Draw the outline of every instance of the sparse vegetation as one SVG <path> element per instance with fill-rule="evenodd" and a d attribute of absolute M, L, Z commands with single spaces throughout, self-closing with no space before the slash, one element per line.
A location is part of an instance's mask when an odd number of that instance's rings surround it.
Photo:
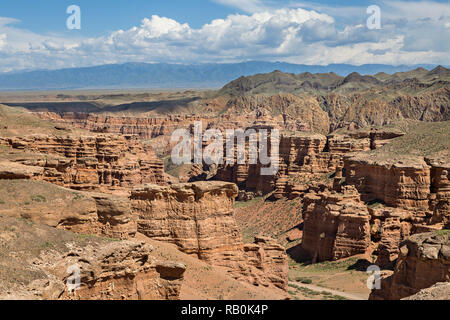
<path fill-rule="evenodd" d="M 264 197 L 255 197 L 255 198 L 249 201 L 236 201 L 234 207 L 235 208 L 243 208 L 248 207 L 264 199 L 262 198 Z"/>
<path fill-rule="evenodd" d="M 298 277 L 297 276 L 296 281 L 300 282 L 304 284 L 312 284 L 313 280 L 312 282 L 312 279 L 308 278 Z"/>
<path fill-rule="evenodd" d="M 47 202 L 47 200 L 44 196 L 40 195 L 34 195 L 30 197 L 33 202 L 44 203 L 42 202 Z"/>

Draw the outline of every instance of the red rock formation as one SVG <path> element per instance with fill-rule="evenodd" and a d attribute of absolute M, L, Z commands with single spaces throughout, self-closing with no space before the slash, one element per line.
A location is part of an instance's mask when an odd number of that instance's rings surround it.
<path fill-rule="evenodd" d="M 182 264 L 163 262 L 158 262 L 150 256 L 152 249 L 150 245 L 143 243 L 128 242 L 114 243 L 104 246 L 100 249 L 86 248 L 82 251 L 69 253 L 64 260 L 63 268 L 68 265 L 78 265 L 81 271 L 81 287 L 71 295 L 66 291 L 63 295 L 64 299 L 99 300 L 178 300 L 184 273 L 187 268 Z"/>
<path fill-rule="evenodd" d="M 427 163 L 431 166 L 431 192 L 434 194 L 430 197 L 431 201 L 431 207 L 434 212 L 432 220 L 433 223 L 442 223 L 446 228 L 450 228 L 450 183 L 449 179 L 450 165 L 447 159 L 442 159 L 437 158 L 433 159 L 426 159 Z"/>
<path fill-rule="evenodd" d="M 358 154 L 345 157 L 344 162 L 346 177 L 346 184 L 354 185 L 360 193 L 363 201 L 369 201 L 380 200 L 389 206 L 415 210 L 428 211 L 431 180 L 430 177 L 430 168 L 422 158 L 411 158 L 403 157 L 401 161 L 392 158 L 384 160 L 373 158 L 364 154 Z"/>
<path fill-rule="evenodd" d="M 35 298 L 41 299 L 64 300 L 178 300 L 186 266 L 180 263 L 158 261 L 150 255 L 153 249 L 151 245 L 139 242 L 128 241 L 115 242 L 91 245 L 82 248 L 72 244 L 70 251 L 63 255 L 59 253 L 44 254 L 33 262 L 34 267 L 44 273 L 47 278 L 33 281 L 25 291 L 32 292 Z M 80 287 L 70 293 L 67 283 L 74 283 L 74 279 L 69 279 L 68 268 L 72 267 L 71 272 L 78 270 L 80 279 Z M 75 277 L 74 272 L 71 277 Z"/>
<path fill-rule="evenodd" d="M 227 181 L 235 183 L 242 189 L 249 191 L 265 194 L 275 191 L 275 196 L 279 198 L 287 194 L 286 190 L 290 188 L 288 181 L 290 177 L 300 175 L 308 176 L 326 173 L 330 170 L 330 155 L 327 153 L 323 153 L 326 143 L 326 137 L 320 134 L 282 133 L 279 143 L 278 172 L 274 175 L 262 175 L 261 170 L 264 166 L 260 164 L 248 164 L 248 141 L 246 152 L 246 164 L 237 164 L 235 153 L 234 164 L 229 164 L 219 165 L 215 178 L 216 180 Z M 274 127 L 268 126 L 261 126 L 256 129 L 265 129 L 270 130 Z"/>
<path fill-rule="evenodd" d="M 106 194 L 81 192 L 77 192 L 45 182 L 18 180 L 12 181 L 0 180 L 0 193 L 5 200 L 0 207 L 0 215 L 27 219 L 32 222 L 57 228 L 85 234 L 99 235 L 117 239 L 124 239 L 133 238 L 137 231 L 136 221 L 132 215 L 129 199 L 121 196 Z"/>
<path fill-rule="evenodd" d="M 313 263 L 328 260 L 336 260 L 358 254 L 364 254 L 368 249 L 370 242 L 370 227 L 369 223 L 370 219 L 366 206 L 359 201 L 359 194 L 350 188 L 345 188 L 342 194 L 331 192 L 311 193 L 306 195 L 304 199 L 304 209 L 303 214 L 304 224 L 302 248 L 308 252 L 312 258 Z"/>
<path fill-rule="evenodd" d="M 135 136 L 124 136 L 102 135 L 85 137 L 42 135 L 33 135 L 24 137 L 15 137 L 7 139 L 8 144 L 13 150 L 21 150 L 26 153 L 17 157 L 12 157 L 12 160 L 27 166 L 32 170 L 41 172 L 43 167 L 42 180 L 80 190 L 100 190 L 104 191 L 123 190 L 137 184 L 146 183 L 156 183 L 161 184 L 165 183 L 163 163 L 156 156 L 150 146 L 143 146 Z M 34 179 L 36 173 L 29 177 Z M 7 173 L 3 172 L 5 178 Z"/>
<path fill-rule="evenodd" d="M 401 300 L 434 300 L 432 301 L 441 300 L 446 301 L 450 300 L 450 282 L 441 282 L 429 288 L 421 290 L 416 294 L 403 299 Z"/>
<path fill-rule="evenodd" d="M 235 184 L 223 182 L 198 182 L 190 184 L 179 184 L 166 187 L 154 185 L 143 185 L 132 190 L 131 199 L 133 214 L 137 216 L 138 230 L 145 235 L 156 240 L 168 242 L 176 244 L 182 252 L 193 255 L 211 264 L 225 267 L 234 278 L 266 286 L 271 285 L 287 290 L 287 257 L 283 247 L 268 239 L 256 239 L 255 245 L 244 245 L 233 215 L 233 208 L 234 200 L 239 192 Z"/>
<path fill-rule="evenodd" d="M 384 299 L 393 300 L 401 299 L 416 294 L 421 290 L 430 287 L 439 282 L 450 282 L 450 231 L 446 230 L 432 233 L 415 234 L 400 244 L 400 255 L 395 267 L 394 274 L 381 280 L 381 289 L 373 289 L 369 299 L 376 300 Z"/>

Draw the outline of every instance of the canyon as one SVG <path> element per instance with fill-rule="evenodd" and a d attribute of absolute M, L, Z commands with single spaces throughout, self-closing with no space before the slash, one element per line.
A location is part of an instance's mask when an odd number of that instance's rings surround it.
<path fill-rule="evenodd" d="M 0 286 L 0 297 L 13 296 L 41 299 L 146 299 L 247 298 L 253 295 L 259 298 L 292 299 L 292 274 L 303 268 L 319 268 L 346 262 L 357 257 L 360 264 L 340 272 L 351 280 L 351 269 L 363 275 L 370 264 L 383 269 L 382 289 L 370 292 L 370 299 L 398 299 L 431 296 L 435 290 L 448 290 L 437 283 L 448 283 L 448 230 L 450 226 L 449 98 L 448 69 L 435 71 L 417 71 L 389 77 L 350 75 L 344 79 L 328 74 L 294 76 L 278 72 L 237 79 L 220 90 L 212 92 L 161 93 L 157 98 L 153 95 L 102 96 L 91 101 L 86 95 L 81 102 L 71 95 L 48 97 L 51 101 L 12 101 L 0 106 L 0 223 L 6 226 L 0 233 L 0 241 L 21 246 L 20 229 L 27 230 L 23 237 L 37 238 L 44 245 L 33 251 L 36 269 L 42 275 L 25 285 L 4 281 L 8 288 Z M 250 163 L 249 151 L 254 147 L 261 152 L 261 144 L 252 137 L 246 137 L 244 163 L 239 164 L 237 151 L 231 157 L 232 163 L 174 165 L 169 156 L 176 142 L 171 141 L 172 132 L 181 128 L 193 132 L 194 121 L 202 123 L 203 130 L 249 129 L 257 132 L 279 130 L 279 154 L 275 158 L 277 170 L 274 174 L 263 174 L 264 165 Z M 67 265 L 80 265 L 83 286 L 72 295 L 66 289 Z M 229 291 L 224 293 L 214 278 L 226 283 Z M 17 264 L 17 253 L 8 250 L 5 256 L 14 256 Z M 45 236 L 59 245 L 46 245 Z M 272 157 L 275 149 L 270 145 L 267 156 Z M 56 242 L 56 234 L 68 240 Z M 25 265 L 21 272 L 30 272 Z M 200 279 L 203 272 L 208 280 Z"/>

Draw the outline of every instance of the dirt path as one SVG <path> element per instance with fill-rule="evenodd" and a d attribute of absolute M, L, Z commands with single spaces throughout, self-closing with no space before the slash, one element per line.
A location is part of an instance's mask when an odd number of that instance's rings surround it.
<path fill-rule="evenodd" d="M 344 298 L 351 300 L 368 300 L 368 297 L 367 297 L 363 295 L 353 294 L 335 290 L 322 287 L 310 284 L 306 284 L 298 282 L 289 282 L 296 285 L 298 285 L 297 286 L 306 288 L 311 290 L 320 292 L 324 291 L 330 293 L 334 295 L 338 295 Z"/>

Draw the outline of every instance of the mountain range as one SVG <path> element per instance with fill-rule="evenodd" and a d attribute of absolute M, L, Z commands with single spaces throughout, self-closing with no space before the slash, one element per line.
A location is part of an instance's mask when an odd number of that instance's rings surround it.
<path fill-rule="evenodd" d="M 338 76 L 347 76 L 353 73 L 364 75 L 389 74 L 407 71 L 416 68 L 422 68 L 430 70 L 436 67 L 435 65 L 419 65 L 409 66 L 403 65 L 397 66 L 377 64 L 369 64 L 357 66 L 345 64 L 333 64 L 326 66 L 294 64 L 279 62 L 271 62 L 252 61 L 248 62 L 223 64 L 204 64 L 192 65 L 135 63 L 113 64 L 90 67 L 61 69 L 57 70 L 41 70 L 22 72 L 0 74 L 0 90 L 54 90 L 87 89 L 125 89 L 144 88 L 148 89 L 179 88 L 218 88 L 239 77 L 263 73 L 269 73 L 276 70 L 286 73 L 298 74 L 303 73 L 332 73 Z"/>

